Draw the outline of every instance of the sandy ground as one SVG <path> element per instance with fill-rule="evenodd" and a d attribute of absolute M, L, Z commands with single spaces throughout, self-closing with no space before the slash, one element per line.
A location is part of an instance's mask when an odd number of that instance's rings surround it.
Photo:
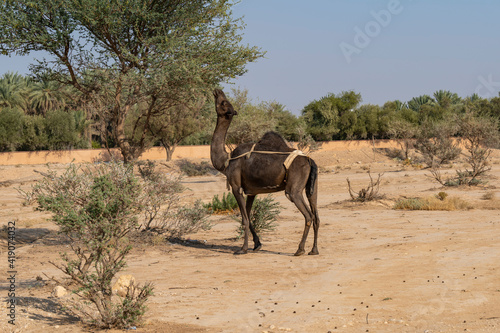
<path fill-rule="evenodd" d="M 319 210 L 321 221 L 318 256 L 294 257 L 303 229 L 303 217 L 281 192 L 272 196 L 284 207 L 276 230 L 263 236 L 262 251 L 241 256 L 232 255 L 241 245 L 241 240 L 235 240 L 237 223 L 227 216 L 212 216 L 213 228 L 190 236 L 186 244 L 137 244 L 127 259 L 129 265 L 122 274 L 131 274 L 140 282 L 154 282 L 155 294 L 150 300 L 144 326 L 135 328 L 137 332 L 468 332 L 500 332 L 500 192 L 500 153 L 496 151 L 492 160 L 492 169 L 486 185 L 474 187 L 443 188 L 430 178 L 428 171 L 418 168 L 406 167 L 378 152 L 364 149 L 339 152 L 317 152 L 312 155 L 320 167 Z M 0 332 L 89 332 L 52 294 L 55 284 L 46 277 L 63 280 L 65 276 L 48 262 L 60 261 L 59 253 L 68 250 L 68 246 L 61 241 L 48 215 L 23 206 L 15 187 L 28 188 L 40 175 L 33 170 L 45 170 L 45 165 L 0 166 L 0 225 L 16 220 L 16 293 L 17 301 L 15 326 L 9 325 L 5 303 L 0 310 Z M 402 211 L 393 209 L 394 201 L 401 197 L 432 196 L 441 191 L 468 200 L 475 208 L 467 211 Z M 225 178 L 220 175 L 184 178 L 183 184 L 190 189 L 183 200 L 192 201 L 199 198 L 206 202 L 225 191 Z M 375 174 L 384 172 L 380 189 L 384 199 L 368 203 L 349 202 L 346 179 L 350 179 L 355 189 L 366 187 L 368 180 L 367 169 Z M 9 287 L 6 241 L 4 232 L 0 244 L 0 296 L 6 301 Z M 457 162 L 453 168 L 463 168 L 463 162 Z M 481 199 L 485 193 L 490 193 L 490 200 Z M 305 251 L 312 246 L 310 237 Z M 65 165 L 53 165 L 62 169 Z"/>

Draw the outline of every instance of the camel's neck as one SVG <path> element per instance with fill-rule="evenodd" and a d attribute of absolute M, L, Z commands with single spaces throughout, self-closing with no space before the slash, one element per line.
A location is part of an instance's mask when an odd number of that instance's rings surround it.
<path fill-rule="evenodd" d="M 231 120 L 219 117 L 218 116 L 216 127 L 212 138 L 211 147 L 211 160 L 213 165 L 215 169 L 223 173 L 225 169 L 225 164 L 229 156 L 225 148 L 225 140 L 226 136 Z"/>

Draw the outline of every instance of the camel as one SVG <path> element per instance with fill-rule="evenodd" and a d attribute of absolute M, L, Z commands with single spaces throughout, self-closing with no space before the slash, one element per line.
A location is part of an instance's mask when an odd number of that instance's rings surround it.
<path fill-rule="evenodd" d="M 256 144 L 248 143 L 242 144 L 235 148 L 230 157 L 226 149 L 225 141 L 228 129 L 233 118 L 237 113 L 221 89 L 215 89 L 214 93 L 217 121 L 211 144 L 211 160 L 214 168 L 225 175 L 238 204 L 241 214 L 244 237 L 243 246 L 234 254 L 246 254 L 248 249 L 248 240 L 250 231 L 253 237 L 254 246 L 253 251 L 260 251 L 262 244 L 249 219 L 256 195 L 260 194 L 284 191 L 288 199 L 293 202 L 305 218 L 305 228 L 295 256 L 299 256 L 305 253 L 304 246 L 312 223 L 314 231 L 314 240 L 312 249 L 308 255 L 319 255 L 317 244 L 318 232 L 320 222 L 317 209 L 318 173 L 317 165 L 311 158 L 288 146 L 286 142 L 278 133 L 268 131 Z M 308 208 L 303 196 L 304 190 L 309 203 Z"/>

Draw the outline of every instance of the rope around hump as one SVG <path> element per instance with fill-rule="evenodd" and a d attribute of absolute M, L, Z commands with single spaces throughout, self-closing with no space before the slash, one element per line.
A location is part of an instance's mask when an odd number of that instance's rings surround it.
<path fill-rule="evenodd" d="M 289 167 L 293 161 L 297 156 L 308 156 L 300 150 L 295 150 L 291 152 L 287 152 L 265 151 L 255 151 L 254 149 L 256 145 L 257 144 L 253 144 L 250 150 L 250 151 L 244 153 L 238 156 L 226 159 L 225 166 L 226 169 L 229 165 L 230 161 L 245 157 L 248 159 L 251 155 L 252 153 L 265 154 L 276 154 L 289 155 L 286 159 L 283 164 L 284 166 L 287 171 Z"/>

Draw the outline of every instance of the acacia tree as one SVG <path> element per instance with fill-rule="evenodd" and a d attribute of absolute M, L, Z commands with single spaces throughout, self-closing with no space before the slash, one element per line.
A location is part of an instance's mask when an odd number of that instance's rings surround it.
<path fill-rule="evenodd" d="M 22 55 L 41 50 L 49 53 L 51 58 L 32 65 L 31 70 L 35 76 L 42 76 L 77 89 L 93 107 L 99 120 L 105 123 L 106 134 L 120 149 L 125 161 L 135 160 L 151 143 L 153 138 L 149 135 L 151 122 L 174 106 L 196 102 L 195 94 L 228 79 L 244 74 L 247 63 L 264 55 L 259 48 L 240 45 L 242 21 L 232 17 L 231 7 L 235 4 L 228 0 L 175 0 L 167 1 L 145 0 L 114 1 L 100 0 L 6 0 L 0 4 L 0 51 L 5 54 L 15 53 Z M 131 124 L 131 131 L 126 130 L 127 124 Z"/>
<path fill-rule="evenodd" d="M 150 131 L 153 137 L 157 138 L 166 151 L 166 160 L 169 161 L 171 160 L 176 147 L 186 138 L 202 128 L 202 124 L 204 117 L 200 114 L 200 110 L 204 107 L 205 100 L 204 98 L 200 98 L 197 105 L 193 103 L 191 106 L 180 105 L 170 108 L 150 124 Z"/>

